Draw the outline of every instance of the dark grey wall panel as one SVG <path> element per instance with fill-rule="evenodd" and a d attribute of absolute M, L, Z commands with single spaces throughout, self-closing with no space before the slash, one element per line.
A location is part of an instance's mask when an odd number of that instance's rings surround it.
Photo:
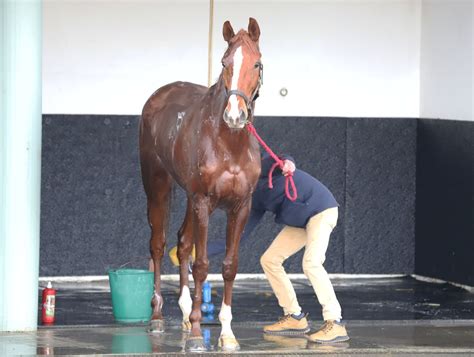
<path fill-rule="evenodd" d="M 345 273 L 412 273 L 414 269 L 415 223 L 416 128 L 417 121 L 410 119 L 349 119 L 347 123 L 347 153 L 345 229 Z"/>
<path fill-rule="evenodd" d="M 108 269 L 117 267 L 130 261 L 141 266 L 146 265 L 148 253 L 148 227 L 146 221 L 146 203 L 139 172 L 137 145 L 137 117 L 85 116 L 45 116 L 43 122 L 42 175 L 40 275 L 89 275 L 104 274 Z"/>
<path fill-rule="evenodd" d="M 416 122 L 412 120 L 372 119 L 262 117 L 257 119 L 256 126 L 262 136 L 277 153 L 288 153 L 294 156 L 298 166 L 317 177 L 331 189 L 340 204 L 340 219 L 331 239 L 327 256 L 326 266 L 329 272 L 374 273 L 413 272 L 414 226 L 415 138 Z M 79 116 L 45 115 L 43 129 L 41 252 L 40 275 L 87 275 L 104 274 L 107 270 L 127 263 L 135 267 L 146 267 L 150 232 L 146 220 L 146 201 L 141 182 L 138 157 L 138 116 Z M 261 273 L 259 258 L 282 227 L 274 224 L 272 215 L 267 214 L 248 242 L 241 245 L 239 272 Z M 168 249 L 176 244 L 176 234 L 183 220 L 185 208 L 185 195 L 180 188 L 175 187 L 168 240 Z M 225 214 L 217 210 L 210 219 L 209 240 L 223 239 L 225 234 Z M 301 252 L 286 262 L 287 271 L 301 273 Z M 222 256 L 211 259 L 211 272 L 220 273 Z M 163 273 L 178 273 L 165 257 Z"/>
<path fill-rule="evenodd" d="M 416 246 L 416 265 L 415 270 L 417 274 L 444 279 L 474 286 L 474 209 L 473 205 L 474 193 L 474 122 L 469 122 L 438 120 L 423 120 L 419 120 L 418 133 L 417 199 Z"/>

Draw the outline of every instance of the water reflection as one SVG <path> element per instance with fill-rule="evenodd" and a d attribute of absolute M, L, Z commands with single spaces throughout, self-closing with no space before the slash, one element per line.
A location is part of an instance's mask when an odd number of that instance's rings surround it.
<path fill-rule="evenodd" d="M 283 348 L 303 350 L 304 349 L 308 349 L 321 352 L 332 352 L 336 353 L 346 349 L 349 347 L 349 343 L 345 342 L 340 342 L 336 343 L 326 344 L 315 343 L 307 340 L 305 336 L 287 336 L 277 335 L 263 334 L 263 339 L 268 342 L 271 342 Z"/>
<path fill-rule="evenodd" d="M 37 341 L 37 354 L 40 355 L 53 355 L 55 354 L 54 349 L 54 335 L 53 331 L 49 329 L 41 330 L 39 334 L 38 332 Z"/>
<path fill-rule="evenodd" d="M 214 349 L 214 347 L 211 343 L 211 330 L 208 328 L 202 328 L 202 333 L 204 341 L 204 345 L 205 345 L 207 350 L 210 351 Z"/>
<path fill-rule="evenodd" d="M 153 336 L 153 339 L 159 338 L 162 334 L 158 334 L 148 335 L 143 329 L 133 328 L 125 328 L 113 334 L 112 341 L 111 352 L 118 354 L 148 353 L 155 352 L 160 352 L 152 350 L 155 345 L 155 349 L 159 349 L 159 345 L 156 340 L 152 345 L 151 339 Z"/>
<path fill-rule="evenodd" d="M 292 336 L 272 335 L 264 333 L 263 338 L 265 341 L 272 342 L 276 344 L 280 347 L 284 347 L 300 349 L 304 349 L 307 347 L 308 341 L 304 336 Z"/>
<path fill-rule="evenodd" d="M 337 353 L 341 352 L 346 349 L 350 346 L 349 342 L 325 343 L 327 344 L 316 343 L 308 341 L 307 348 L 308 349 L 321 352 L 329 353 Z"/>

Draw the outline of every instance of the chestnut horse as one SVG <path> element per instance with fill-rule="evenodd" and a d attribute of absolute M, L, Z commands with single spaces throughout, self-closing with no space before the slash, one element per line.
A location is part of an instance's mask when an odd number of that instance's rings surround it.
<path fill-rule="evenodd" d="M 147 197 L 149 224 L 152 230 L 150 247 L 154 268 L 155 293 L 152 299 L 153 312 L 151 324 L 154 331 L 163 331 L 162 300 L 160 285 L 160 268 L 164 250 L 170 199 L 173 181 L 179 184 L 187 193 L 187 207 L 184 221 L 178 233 L 178 256 L 180 263 L 180 293 L 179 304 L 183 314 L 183 328 L 191 332 L 186 343 L 186 350 L 203 350 L 204 346 L 200 327 L 202 292 L 202 285 L 208 274 L 207 240 L 209 216 L 217 208 L 225 209 L 227 215 L 226 252 L 222 267 L 225 291 L 219 317 L 222 327 L 218 345 L 225 350 L 239 349 L 239 345 L 231 329 L 231 318 L 232 289 L 238 266 L 238 250 L 240 237 L 248 218 L 253 193 L 261 170 L 258 142 L 244 129 L 246 124 L 253 121 L 254 102 L 261 84 L 262 71 L 261 56 L 258 43 L 260 30 L 255 19 L 249 18 L 248 31 L 240 30 L 236 35 L 228 20 L 223 24 L 223 36 L 229 45 L 222 59 L 223 68 L 217 83 L 210 88 L 186 82 L 176 82 L 161 87 L 147 101 L 143 109 L 140 125 L 140 157 L 143 182 Z M 189 258 L 194 243 L 197 251 L 192 271 L 195 287 L 193 299 L 190 294 L 188 274 Z"/>

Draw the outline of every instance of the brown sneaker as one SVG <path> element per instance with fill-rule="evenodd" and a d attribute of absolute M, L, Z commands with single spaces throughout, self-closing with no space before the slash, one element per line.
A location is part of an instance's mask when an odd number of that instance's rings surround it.
<path fill-rule="evenodd" d="M 319 343 L 330 343 L 341 342 L 349 340 L 349 336 L 348 335 L 345 327 L 342 323 L 331 320 L 327 320 L 319 330 L 314 333 L 306 335 L 309 341 Z"/>
<path fill-rule="evenodd" d="M 289 314 L 282 317 L 279 321 L 275 323 L 270 325 L 264 326 L 264 333 L 274 334 L 291 335 L 300 334 L 304 334 L 310 330 L 307 322 L 306 315 L 299 319 L 296 318 Z"/>

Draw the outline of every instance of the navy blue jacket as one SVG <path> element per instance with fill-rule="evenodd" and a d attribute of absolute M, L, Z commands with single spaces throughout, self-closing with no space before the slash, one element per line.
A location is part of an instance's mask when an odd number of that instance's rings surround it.
<path fill-rule="evenodd" d="M 262 157 L 262 172 L 255 191 L 252 198 L 252 206 L 248 221 L 242 234 L 241 241 L 246 240 L 267 211 L 272 212 L 277 223 L 295 227 L 304 228 L 311 217 L 329 208 L 337 207 L 338 204 L 334 197 L 327 187 L 318 180 L 302 170 L 296 169 L 293 176 L 298 195 L 296 201 L 292 201 L 287 198 L 285 192 L 285 177 L 282 172 L 278 167 L 273 171 L 273 189 L 268 188 L 268 175 L 271 168 L 275 161 L 266 153 Z M 208 243 L 208 255 L 214 255 L 225 251 L 225 240 L 213 241 Z M 295 162 L 293 158 L 284 154 L 281 159 L 287 159 Z"/>

